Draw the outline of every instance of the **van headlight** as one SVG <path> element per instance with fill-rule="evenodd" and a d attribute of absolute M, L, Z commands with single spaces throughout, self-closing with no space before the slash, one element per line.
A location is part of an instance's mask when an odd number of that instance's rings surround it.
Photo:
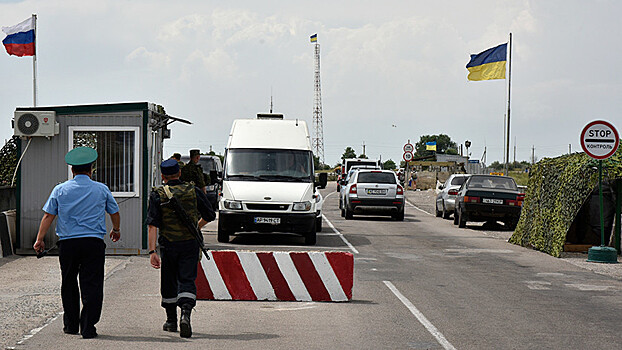
<path fill-rule="evenodd" d="M 241 201 L 229 200 L 225 200 L 224 203 L 224 207 L 227 209 L 236 210 L 240 210 L 242 209 L 242 205 Z"/>
<path fill-rule="evenodd" d="M 311 208 L 311 202 L 307 201 L 303 202 L 294 202 L 292 210 L 295 211 L 309 211 Z"/>

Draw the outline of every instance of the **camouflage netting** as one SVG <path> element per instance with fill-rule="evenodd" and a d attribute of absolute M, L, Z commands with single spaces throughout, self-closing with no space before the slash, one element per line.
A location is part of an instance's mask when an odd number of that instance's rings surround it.
<path fill-rule="evenodd" d="M 14 173 L 17 161 L 17 138 L 13 137 L 7 141 L 0 151 L 0 186 L 10 186 Z"/>
<path fill-rule="evenodd" d="M 526 247 L 532 247 L 556 257 L 560 256 L 566 241 L 566 235 L 576 216 L 598 182 L 597 161 L 591 158 L 584 153 L 576 153 L 551 159 L 547 158 L 540 161 L 532 168 L 520 219 L 514 233 L 508 242 Z M 622 178 L 622 146 L 614 155 L 603 162 L 603 180 Z"/>

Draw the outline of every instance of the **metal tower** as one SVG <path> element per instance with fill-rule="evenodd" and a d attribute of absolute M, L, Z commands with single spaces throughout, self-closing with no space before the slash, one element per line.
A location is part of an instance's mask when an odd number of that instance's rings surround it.
<path fill-rule="evenodd" d="M 315 154 L 320 160 L 321 164 L 325 164 L 324 151 L 323 123 L 321 94 L 320 71 L 320 45 L 315 41 L 315 55 L 314 90 L 313 124 L 313 126 L 315 133 L 312 141 L 312 145 Z"/>

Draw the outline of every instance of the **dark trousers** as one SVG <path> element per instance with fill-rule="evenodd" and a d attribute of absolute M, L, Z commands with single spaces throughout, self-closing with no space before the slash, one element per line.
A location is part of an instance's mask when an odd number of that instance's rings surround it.
<path fill-rule="evenodd" d="M 78 327 L 82 335 L 92 335 L 95 331 L 95 324 L 100 320 L 103 298 L 105 248 L 106 246 L 103 240 L 98 238 L 77 238 L 58 241 L 60 266 L 62 276 L 61 295 L 64 312 L 64 326 L 66 331 L 78 333 Z M 82 309 L 80 313 L 80 298 L 82 302 Z"/>
<path fill-rule="evenodd" d="M 162 307 L 166 308 L 173 306 L 188 307 L 193 308 L 196 304 L 196 286 L 195 282 L 197 275 L 197 267 L 199 256 L 199 246 L 196 240 L 189 240 L 174 242 L 169 241 L 162 237 L 159 238 L 161 258 L 161 285 Z"/>

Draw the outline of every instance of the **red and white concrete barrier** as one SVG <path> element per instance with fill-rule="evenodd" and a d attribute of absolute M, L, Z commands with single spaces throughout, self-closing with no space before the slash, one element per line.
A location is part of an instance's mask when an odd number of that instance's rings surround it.
<path fill-rule="evenodd" d="M 260 252 L 238 251 L 209 251 L 210 261 L 203 256 L 200 262 L 196 281 L 197 289 L 197 299 L 220 300 L 271 300 L 294 301 L 348 301 L 352 299 L 354 260 L 352 253 L 342 252 Z"/>

